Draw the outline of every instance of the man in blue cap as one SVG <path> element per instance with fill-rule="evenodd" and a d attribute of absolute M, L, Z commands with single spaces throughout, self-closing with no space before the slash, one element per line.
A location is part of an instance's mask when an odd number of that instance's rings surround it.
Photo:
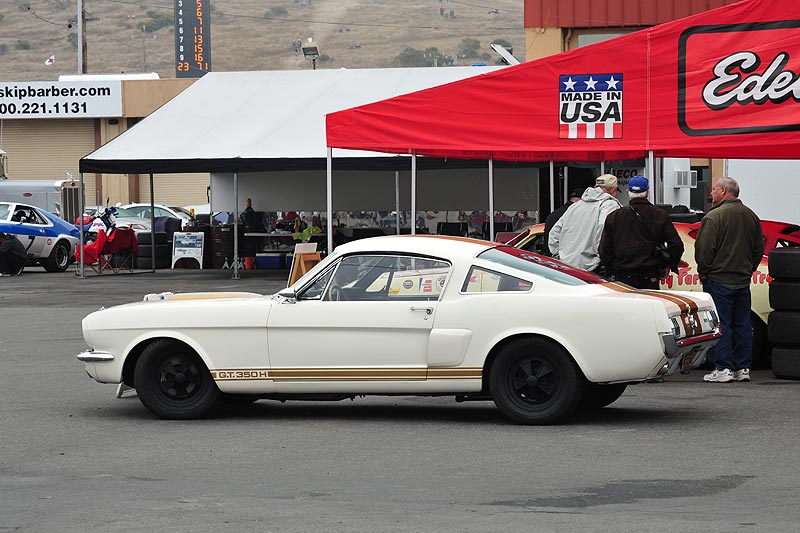
<path fill-rule="evenodd" d="M 599 250 L 601 261 L 605 269 L 606 276 L 640 289 L 659 289 L 659 280 L 664 278 L 670 270 L 677 272 L 679 262 L 684 250 L 684 246 L 667 213 L 648 201 L 649 183 L 646 177 L 635 176 L 630 179 L 628 186 L 629 205 L 610 214 L 606 219 Z M 668 256 L 659 252 L 659 248 L 667 250 Z"/>

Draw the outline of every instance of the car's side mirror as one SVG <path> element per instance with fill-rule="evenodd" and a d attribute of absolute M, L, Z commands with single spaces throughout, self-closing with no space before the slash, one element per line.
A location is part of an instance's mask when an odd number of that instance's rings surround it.
<path fill-rule="evenodd" d="M 297 303 L 297 295 L 295 291 L 291 288 L 284 288 L 276 294 L 281 300 L 282 298 L 282 303 Z"/>

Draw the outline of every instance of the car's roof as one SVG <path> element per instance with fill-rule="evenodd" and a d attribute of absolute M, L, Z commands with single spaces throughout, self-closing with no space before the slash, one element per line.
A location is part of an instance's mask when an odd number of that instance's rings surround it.
<path fill-rule="evenodd" d="M 414 253 L 437 257 L 473 257 L 483 251 L 496 245 L 487 241 L 460 237 L 433 235 L 399 235 L 361 239 L 343 244 L 337 247 L 337 252 L 343 254 L 362 252 L 383 252 Z"/>
<path fill-rule="evenodd" d="M 134 207 L 145 206 L 149 207 L 151 204 L 149 202 L 133 202 L 135 203 L 130 203 L 120 206 L 124 208 L 129 207 Z M 152 204 L 155 207 L 160 207 L 173 208 L 171 207 L 166 204 L 154 203 L 156 204 Z"/>

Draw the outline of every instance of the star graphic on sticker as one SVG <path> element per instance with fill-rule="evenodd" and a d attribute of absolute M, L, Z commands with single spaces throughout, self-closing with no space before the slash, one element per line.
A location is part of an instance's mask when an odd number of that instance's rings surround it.
<path fill-rule="evenodd" d="M 593 80 L 593 79 L 590 75 L 590 77 L 586 82 L 585 81 L 587 90 L 592 90 L 596 89 L 595 84 L 596 86 L 597 81 Z"/>
<path fill-rule="evenodd" d="M 573 81 L 571 77 L 569 77 L 567 81 L 564 82 L 567 91 L 568 90 L 575 90 L 574 87 L 577 82 Z"/>
<path fill-rule="evenodd" d="M 615 80 L 613 76 L 613 74 L 606 83 L 607 83 L 608 87 L 608 89 L 617 89 L 617 85 L 619 82 L 619 80 Z"/>

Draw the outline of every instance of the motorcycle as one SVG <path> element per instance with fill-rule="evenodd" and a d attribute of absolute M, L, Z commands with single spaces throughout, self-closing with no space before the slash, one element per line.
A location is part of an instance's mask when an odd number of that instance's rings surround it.
<path fill-rule="evenodd" d="M 96 240 L 100 229 L 104 230 L 107 237 L 111 236 L 117 228 L 116 223 L 117 208 L 122 204 L 118 204 L 114 206 L 106 206 L 103 210 L 99 210 L 93 215 L 84 215 L 80 218 L 80 222 L 76 222 L 76 226 L 83 225 L 84 233 L 84 243 L 87 244 Z"/>

